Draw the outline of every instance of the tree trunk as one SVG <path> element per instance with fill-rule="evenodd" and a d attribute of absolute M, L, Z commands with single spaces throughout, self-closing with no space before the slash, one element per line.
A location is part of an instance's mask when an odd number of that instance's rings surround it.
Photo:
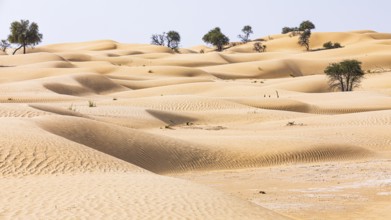
<path fill-rule="evenodd" d="M 345 87 L 342 79 L 340 80 L 341 90 L 342 92 L 346 90 L 345 89 L 344 87 Z"/>
<path fill-rule="evenodd" d="M 13 53 L 14 56 L 16 52 L 24 46 L 22 45 L 16 49 L 15 50 Z"/>
<path fill-rule="evenodd" d="M 26 54 L 26 45 L 24 45 L 23 48 L 23 54 Z"/>
<path fill-rule="evenodd" d="M 350 91 L 350 84 L 351 84 L 350 80 L 350 76 L 348 75 L 346 79 L 346 91 Z"/>

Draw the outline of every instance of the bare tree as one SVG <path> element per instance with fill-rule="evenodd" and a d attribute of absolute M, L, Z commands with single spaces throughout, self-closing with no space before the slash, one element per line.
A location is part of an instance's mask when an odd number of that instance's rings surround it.
<path fill-rule="evenodd" d="M 151 44 L 156 45 L 165 46 L 165 33 L 161 34 L 155 34 L 151 36 Z"/>
<path fill-rule="evenodd" d="M 10 45 L 8 41 L 6 40 L 1 40 L 0 45 L 1 50 L 4 52 L 6 52 L 6 49 L 10 47 Z"/>
<path fill-rule="evenodd" d="M 240 38 L 242 42 L 246 43 L 250 41 L 249 37 L 252 33 L 253 35 L 253 31 L 251 26 L 247 25 L 242 28 L 242 32 L 245 34 L 241 35 L 238 35 L 238 38 Z"/>

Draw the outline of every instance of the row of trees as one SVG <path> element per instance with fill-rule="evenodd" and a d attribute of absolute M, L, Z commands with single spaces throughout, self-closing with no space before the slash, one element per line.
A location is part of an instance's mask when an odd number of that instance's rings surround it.
<path fill-rule="evenodd" d="M 329 84 L 331 88 L 343 91 L 351 91 L 358 86 L 364 76 L 364 72 L 361 67 L 361 62 L 357 60 L 345 60 L 338 63 L 330 63 L 323 72 L 329 77 Z M 38 25 L 34 22 L 30 23 L 29 20 L 23 20 L 11 22 L 10 33 L 7 40 L 1 40 L 0 43 L 1 50 L 6 51 L 12 44 L 16 44 L 17 46 L 13 53 L 14 54 L 22 48 L 25 55 L 26 51 L 26 48 L 35 46 L 42 41 L 43 36 L 39 31 Z M 178 50 L 181 38 L 179 33 L 175 31 L 171 31 L 161 34 L 155 34 L 151 36 L 152 44 L 166 46 L 174 50 Z M 309 49 L 309 41 L 311 34 L 311 30 L 315 28 L 315 25 L 310 21 L 304 21 L 297 27 L 285 27 L 282 29 L 282 33 L 296 32 L 300 34 L 298 44 L 305 46 L 308 51 Z M 218 51 L 222 51 L 224 46 L 229 43 L 229 38 L 221 32 L 220 28 L 216 27 L 203 36 L 203 41 L 216 46 Z M 246 43 L 250 41 L 250 36 L 253 32 L 252 27 L 247 25 L 242 28 L 242 34 L 238 35 L 242 42 Z M 256 42 L 254 45 L 254 50 L 258 52 L 264 52 L 267 47 L 260 42 Z M 327 42 L 322 46 L 326 49 L 340 48 L 342 46 L 338 43 Z"/>
<path fill-rule="evenodd" d="M 43 35 L 39 31 L 38 25 L 34 22 L 30 23 L 29 20 L 13 21 L 10 28 L 11 32 L 7 40 L 1 40 L 0 45 L 1 49 L 4 51 L 12 45 L 10 44 L 16 44 L 17 46 L 13 53 L 14 55 L 19 49 L 23 48 L 23 53 L 26 53 L 26 48 L 29 46 L 33 47 L 42 41 Z M 157 45 L 166 46 L 174 50 L 178 49 L 180 44 L 181 38 L 180 34 L 176 31 L 171 30 L 166 33 L 152 35 L 151 40 L 151 44 Z M 222 51 L 225 45 L 229 44 L 230 40 L 227 36 L 222 33 L 220 28 L 216 27 L 203 36 L 203 41 L 216 47 L 218 51 Z M 282 32 L 287 33 L 290 31 L 301 31 L 298 42 L 301 46 L 305 46 L 308 51 L 309 49 L 309 41 L 311 34 L 311 30 L 315 28 L 315 25 L 310 21 L 304 21 L 297 27 L 290 28 L 288 27 L 284 27 Z M 238 38 L 244 43 L 250 42 L 250 36 L 253 32 L 251 25 L 247 25 L 242 28 L 242 34 L 238 35 Z M 254 50 L 258 52 L 262 52 L 266 50 L 266 46 L 259 43 L 254 46 Z M 325 45 L 335 48 L 339 45 Z"/>
<path fill-rule="evenodd" d="M 166 46 L 174 50 L 178 50 L 181 38 L 179 33 L 175 31 L 170 31 L 162 34 L 153 34 L 151 37 L 151 44 L 156 45 Z M 230 39 L 226 35 L 222 33 L 220 28 L 216 27 L 205 34 L 202 38 L 204 42 L 212 45 L 216 47 L 218 51 L 222 51 L 225 45 L 229 45 Z M 250 41 L 250 36 L 253 32 L 252 27 L 247 25 L 242 28 L 242 34 L 239 34 L 238 37 L 244 44 Z M 266 47 L 262 47 L 263 51 L 267 48 Z M 262 50 L 258 49 L 258 50 L 254 48 L 254 49 L 259 52 Z"/>

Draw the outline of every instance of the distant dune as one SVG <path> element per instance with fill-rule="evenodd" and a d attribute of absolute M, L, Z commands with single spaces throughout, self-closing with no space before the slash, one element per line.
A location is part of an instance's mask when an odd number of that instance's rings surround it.
<path fill-rule="evenodd" d="M 141 44 L 125 44 L 109 40 L 41 46 L 29 50 L 27 54 L 8 55 L 0 51 L 0 188 L 0 218 L 11 219 L 77 219 L 81 218 L 128 219 L 283 219 L 307 217 L 325 201 L 346 205 L 321 210 L 322 216 L 312 216 L 317 219 L 345 219 L 341 209 L 358 210 L 369 208 L 361 217 L 386 216 L 391 198 L 389 177 L 380 175 L 383 184 L 364 188 L 353 193 L 345 188 L 338 188 L 338 193 L 316 200 L 302 200 L 291 196 L 290 192 L 296 192 L 295 178 L 308 178 L 308 182 L 300 183 L 299 187 L 307 187 L 321 180 L 312 178 L 314 170 L 312 166 L 321 167 L 333 164 L 343 170 L 350 166 L 352 173 L 361 172 L 363 168 L 353 164 L 366 163 L 374 172 L 379 171 L 378 161 L 382 161 L 382 168 L 390 167 L 391 135 L 391 34 L 367 31 L 312 33 L 309 53 L 297 44 L 297 37 L 281 34 L 262 37 L 262 43 L 268 47 L 266 52 L 254 53 L 253 42 L 230 47 L 221 53 L 205 46 L 182 48 L 176 53 L 166 47 Z M 323 72 L 327 64 L 346 59 L 357 59 L 362 61 L 366 75 L 360 87 L 352 92 L 331 91 Z M 335 169 L 332 179 L 322 179 L 323 183 L 338 184 L 348 181 L 381 181 L 370 175 L 347 179 Z M 297 171 L 301 176 L 285 175 L 283 169 L 292 170 L 291 165 L 312 167 L 307 171 Z M 343 47 L 338 49 L 324 50 L 322 44 L 328 41 L 339 42 Z M 249 194 L 264 181 L 270 184 L 265 187 L 276 194 L 256 190 L 256 194 Z M 268 168 L 270 176 L 256 176 L 259 183 L 248 173 L 265 172 Z M 362 202 L 352 207 L 347 205 L 361 197 Z M 274 171 L 288 179 L 280 180 Z M 283 206 L 283 198 L 292 204 Z M 286 190 L 286 197 L 277 193 Z"/>

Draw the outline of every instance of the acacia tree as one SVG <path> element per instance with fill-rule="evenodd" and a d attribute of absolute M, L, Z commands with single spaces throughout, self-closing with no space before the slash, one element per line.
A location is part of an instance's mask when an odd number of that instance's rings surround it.
<path fill-rule="evenodd" d="M 167 46 L 168 47 L 174 50 L 178 49 L 181 39 L 180 34 L 178 32 L 174 31 L 170 31 L 166 34 Z"/>
<path fill-rule="evenodd" d="M 309 51 L 310 45 L 309 47 L 310 41 L 311 33 L 310 29 L 308 29 L 304 31 L 300 34 L 298 42 L 299 45 L 302 46 L 306 47 L 306 50 Z"/>
<path fill-rule="evenodd" d="M 202 38 L 204 42 L 211 44 L 217 47 L 217 51 L 221 51 L 223 50 L 223 46 L 228 44 L 229 42 L 229 38 L 222 33 L 219 27 L 217 27 L 211 30 L 206 34 Z"/>
<path fill-rule="evenodd" d="M 0 45 L 1 50 L 4 52 L 6 52 L 6 49 L 10 47 L 10 45 L 8 41 L 6 40 L 1 40 Z"/>
<path fill-rule="evenodd" d="M 362 62 L 355 60 L 345 60 L 338 63 L 332 63 L 328 65 L 324 71 L 329 78 L 329 84 L 332 89 L 339 89 L 344 92 L 345 91 L 351 91 L 355 88 L 359 86 L 361 81 L 364 76 L 364 72 L 361 67 Z"/>
<path fill-rule="evenodd" d="M 305 21 L 303 21 L 300 25 L 298 29 L 300 30 L 298 31 L 302 31 L 315 29 L 315 26 L 311 21 L 307 20 Z"/>
<path fill-rule="evenodd" d="M 29 20 L 23 20 L 19 21 L 15 21 L 11 23 L 10 32 L 11 32 L 9 36 L 8 37 L 8 41 L 11 43 L 17 44 L 20 46 L 12 53 L 15 54 L 19 49 L 23 48 L 23 52 L 25 55 L 26 51 L 26 47 L 30 46 L 32 47 L 38 44 L 42 41 L 43 36 L 40 32 L 39 34 L 39 29 L 38 25 L 34 22 L 30 24 Z"/>
<path fill-rule="evenodd" d="M 249 37 L 252 33 L 253 35 L 253 31 L 251 26 L 247 25 L 242 28 L 243 35 L 238 35 L 238 38 L 240 38 L 242 42 L 246 43 L 250 41 Z"/>
<path fill-rule="evenodd" d="M 163 46 L 166 46 L 174 50 L 177 50 L 179 46 L 181 38 L 179 33 L 175 31 L 169 31 L 169 32 L 161 34 L 155 34 L 151 36 L 151 44 Z"/>

